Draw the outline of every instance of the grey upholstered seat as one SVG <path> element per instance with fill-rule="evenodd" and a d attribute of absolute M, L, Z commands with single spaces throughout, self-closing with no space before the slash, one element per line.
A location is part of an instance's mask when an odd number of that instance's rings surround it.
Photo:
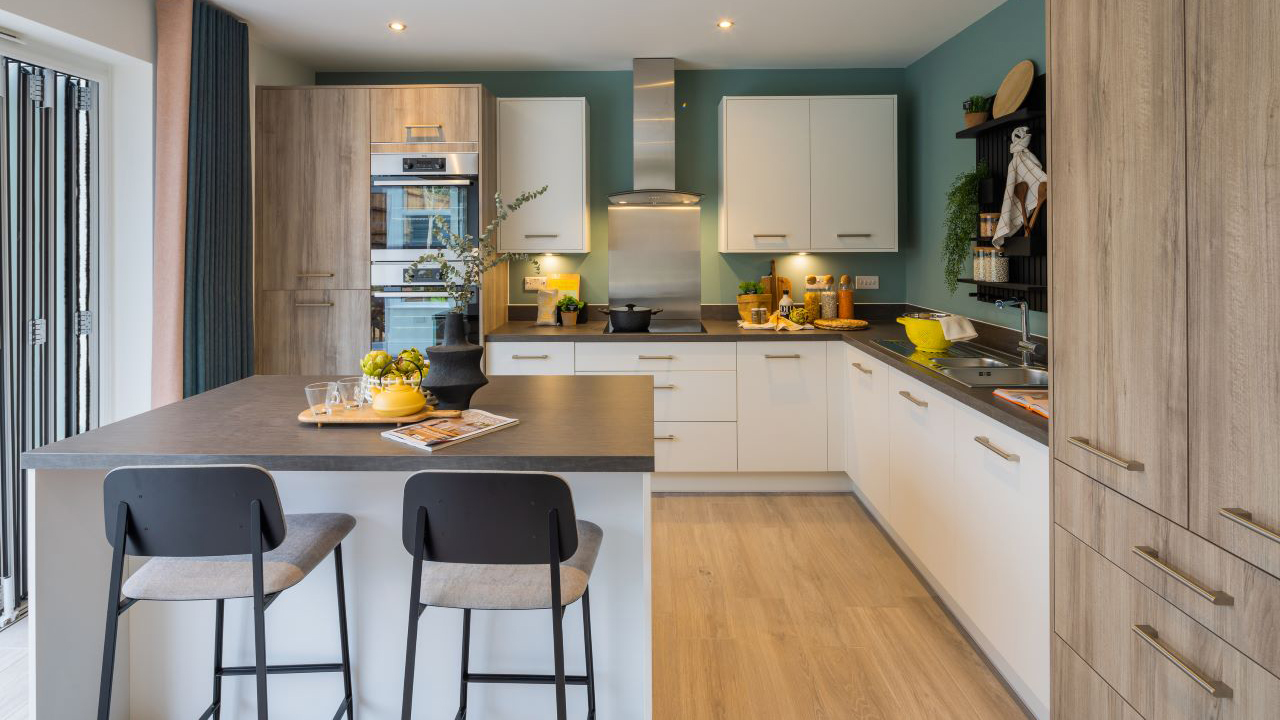
<path fill-rule="evenodd" d="M 549 609 L 552 602 L 548 564 L 512 565 L 490 565 L 429 562 L 424 563 L 422 582 L 421 602 L 429 606 L 483 610 L 516 610 Z M 579 519 L 577 523 L 578 547 L 574 555 L 561 564 L 561 605 L 568 605 L 580 599 L 587 587 L 601 544 L 603 533 L 600 527 L 590 522 Z"/>
<path fill-rule="evenodd" d="M 251 597 L 253 593 L 251 555 L 246 555 L 205 557 L 155 557 L 150 559 L 123 584 L 122 592 L 127 597 L 142 600 L 208 600 Z M 355 519 L 346 513 L 285 515 L 287 531 L 283 544 L 263 556 L 264 595 L 274 594 L 297 584 L 323 560 L 342 541 L 355 525 Z"/>

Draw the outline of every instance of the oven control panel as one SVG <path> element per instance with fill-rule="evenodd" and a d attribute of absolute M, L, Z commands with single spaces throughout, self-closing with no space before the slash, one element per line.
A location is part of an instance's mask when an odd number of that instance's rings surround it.
<path fill-rule="evenodd" d="M 402 157 L 402 171 L 407 173 L 430 172 L 444 172 L 446 169 L 446 158 L 442 157 Z"/>

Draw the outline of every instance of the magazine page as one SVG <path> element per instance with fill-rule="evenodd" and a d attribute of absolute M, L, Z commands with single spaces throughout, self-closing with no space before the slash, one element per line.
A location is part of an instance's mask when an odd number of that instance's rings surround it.
<path fill-rule="evenodd" d="M 470 409 L 462 411 L 460 417 L 450 418 L 432 418 L 422 422 L 382 432 L 384 437 L 428 450 L 436 449 L 467 440 L 507 426 L 515 424 L 518 420 L 497 415 L 480 410 Z"/>

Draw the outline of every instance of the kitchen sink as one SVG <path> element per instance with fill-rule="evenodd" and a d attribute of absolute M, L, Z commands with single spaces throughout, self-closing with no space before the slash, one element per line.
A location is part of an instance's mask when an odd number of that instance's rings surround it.
<path fill-rule="evenodd" d="M 1047 387 L 1049 378 L 1047 370 L 1027 367 L 1006 367 L 937 367 L 939 373 L 969 387 Z"/>
<path fill-rule="evenodd" d="M 1009 367 L 1008 363 L 993 358 L 985 357 L 944 357 L 932 359 L 931 362 L 937 369 L 948 368 L 1002 368 Z"/>

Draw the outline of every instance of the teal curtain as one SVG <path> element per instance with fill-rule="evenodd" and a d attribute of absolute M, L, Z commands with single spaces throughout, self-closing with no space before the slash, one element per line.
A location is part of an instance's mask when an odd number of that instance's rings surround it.
<path fill-rule="evenodd" d="M 249 119 L 248 44 L 247 25 L 204 0 L 195 0 L 193 11 L 185 253 L 184 340 L 184 396 L 190 396 L 252 375 L 252 220 Z"/>

